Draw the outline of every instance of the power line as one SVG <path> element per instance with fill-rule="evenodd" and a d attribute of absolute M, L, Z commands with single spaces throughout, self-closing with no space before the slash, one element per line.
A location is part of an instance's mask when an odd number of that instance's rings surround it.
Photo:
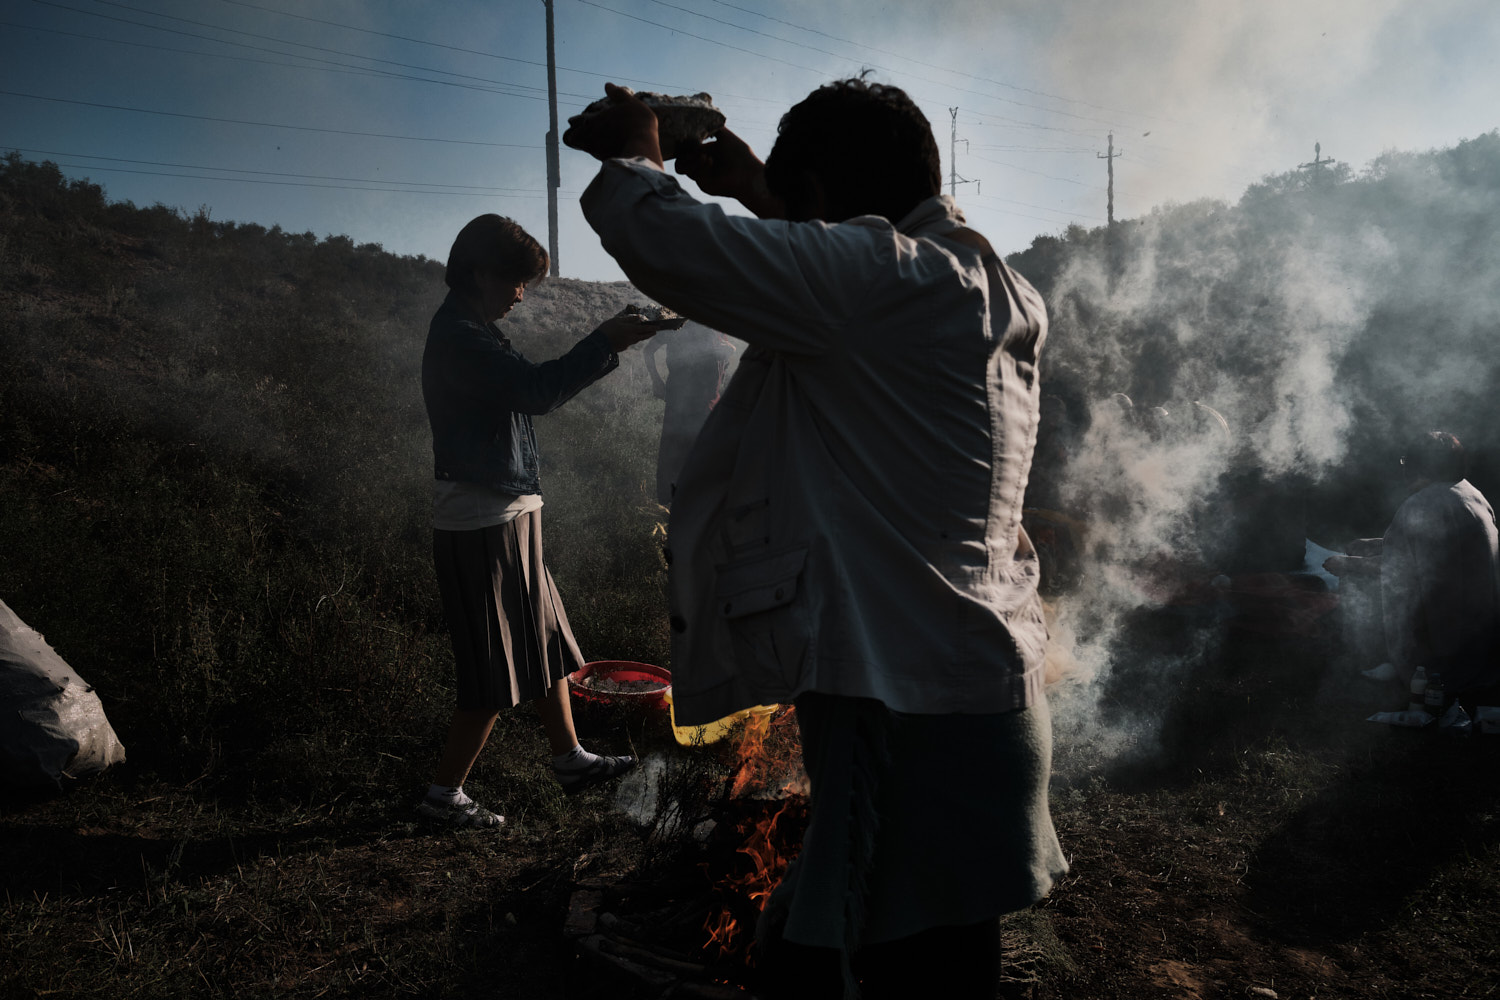
<path fill-rule="evenodd" d="M 848 56 L 798 42 L 722 19 L 661 0 L 650 0 L 648 1 L 664 7 L 708 20 L 708 21 L 744 31 L 785 44 L 794 46 L 846 61 Z"/>
<path fill-rule="evenodd" d="M 967 123 L 978 127 L 990 128 L 1023 129 L 1037 131 L 1059 132 L 1091 138 L 1096 138 L 1098 132 L 1107 131 L 1106 127 L 1088 130 L 1039 124 L 996 114 L 976 111 L 971 111 L 977 118 L 988 118 L 999 124 L 983 121 L 978 121 Z"/>
<path fill-rule="evenodd" d="M 1077 99 L 1049 93 L 969 73 L 946 66 L 927 63 L 896 52 L 842 38 L 823 31 L 728 3 L 723 0 L 709 0 L 717 5 L 746 13 L 845 44 L 901 59 L 919 65 L 1016 91 L 1050 99 L 1081 105 L 1114 114 L 1124 114 L 1156 120 L 1170 120 L 1146 113 L 1112 108 Z"/>
<path fill-rule="evenodd" d="M 977 195 L 984 199 L 996 200 L 1007 203 L 1054 213 L 1073 219 L 1082 219 L 1095 222 L 1102 221 L 1097 218 L 1079 213 L 1055 209 L 1048 206 L 1039 205 L 993 195 Z"/>
<path fill-rule="evenodd" d="M 1088 188 L 1092 190 L 1103 190 L 1095 186 L 1072 179 L 1060 177 L 1002 161 L 996 160 L 986 157 L 976 155 L 974 158 L 1013 170 L 1038 176 L 1045 178 Z"/>
<path fill-rule="evenodd" d="M 532 91 L 537 93 L 519 93 L 514 90 L 502 90 L 498 93 L 530 100 L 543 100 L 541 88 L 510 81 L 496 80 L 352 52 L 231 28 L 196 20 L 158 13 L 112 0 L 94 0 L 94 2 L 121 9 L 162 18 L 209 29 L 340 56 L 470 80 L 498 87 Z M 239 0 L 221 0 L 221 2 L 348 30 L 455 51 L 529 65 L 545 67 L 545 63 L 471 49 L 357 26 L 276 9 Z M 128 24 L 152 30 L 163 31 L 230 45 L 315 61 L 331 62 L 241 43 L 159 26 L 68 6 L 52 0 L 32 0 L 32 2 L 60 9 Z M 693 33 L 586 0 L 579 2 L 654 26 L 758 57 L 815 73 L 822 71 Z M 1062 111 L 1058 111 L 973 91 L 964 91 L 978 96 L 1040 111 L 1088 120 L 1096 120 Z M 801 45 L 789 40 L 717 19 L 670 4 L 662 5 L 730 26 L 753 32 L 786 44 Z M 994 118 L 1011 123 L 1016 127 L 1073 132 L 1072 130 L 989 115 Z M 415 80 L 442 85 L 464 87 L 464 85 L 450 81 L 408 76 L 381 71 L 394 78 Z M 589 94 L 565 93 L 559 96 L 572 97 L 587 104 L 595 98 Z M 600 73 L 559 66 L 562 70 L 598 77 Z M 365 67 L 351 67 L 345 63 L 330 63 L 341 68 L 365 70 Z M 918 78 L 942 86 L 951 86 L 940 81 Z M 740 97 L 744 99 L 772 103 L 763 98 Z M 635 81 L 654 86 L 670 86 L 648 81 Z M 813 50 L 839 58 L 837 54 L 820 49 Z M 660 4 L 664 0 L 652 0 Z M 487 88 L 464 88 L 485 90 Z"/>
<path fill-rule="evenodd" d="M 471 80 L 492 85 L 488 87 L 475 87 L 451 81 L 430 79 L 370 67 L 358 66 L 312 56 L 298 54 L 163 26 L 68 6 L 52 0 L 31 0 L 35 3 L 75 13 L 130 25 L 148 30 L 180 35 L 191 38 L 325 64 L 347 72 L 356 72 L 396 79 L 411 80 L 505 95 L 529 100 L 544 101 L 545 88 L 502 80 L 496 80 L 434 68 L 379 59 L 374 57 L 292 41 L 180 18 L 174 19 L 216 30 L 240 34 L 250 37 L 371 61 L 384 62 L 399 66 Z M 546 66 L 544 63 L 449 45 L 316 18 L 302 18 L 318 23 L 439 48 L 529 65 Z M 676 85 L 647 80 L 623 74 L 602 74 L 597 71 L 583 70 L 559 65 L 558 70 L 579 74 L 597 79 L 616 79 L 633 84 L 673 89 Z M 573 98 L 580 103 L 564 102 L 570 106 L 582 107 L 596 99 L 598 95 L 560 92 L 560 96 Z M 724 97 L 761 103 L 780 103 L 766 98 L 744 95 L 720 94 Z M 239 4 L 247 7 L 293 17 L 303 16 L 252 4 Z M 148 44 L 86 35 L 76 36 L 123 44 L 144 45 Z M 243 58 L 226 54 L 200 53 L 163 47 L 167 51 L 180 51 L 220 58 Z M 155 13 L 114 3 L 110 5 L 143 13 Z M 491 87 L 510 88 L 532 91 L 536 93 L 519 93 L 514 90 L 496 90 Z M 69 34 L 58 30 L 30 26 L 34 30 Z M 282 63 L 306 69 L 323 69 L 324 67 Z M 237 0 L 220 0 L 226 3 L 235 3 Z M 172 16 L 158 13 L 159 18 Z M 95 0 L 105 4 L 111 0 Z"/>
<path fill-rule="evenodd" d="M 70 163 L 53 163 L 58 167 L 85 171 L 118 173 L 186 179 L 322 189 L 391 194 L 443 195 L 458 197 L 478 197 L 507 200 L 545 200 L 545 194 L 497 194 L 481 192 L 416 190 L 400 188 L 364 187 L 346 185 L 264 179 L 228 177 Z"/>
<path fill-rule="evenodd" d="M 439 48 L 451 51 L 545 68 L 545 62 L 504 55 L 388 32 L 384 32 L 336 21 L 317 18 L 239 0 L 219 0 L 219 2 L 299 19 L 325 25 L 411 43 Z M 562 72 L 574 73 L 597 79 L 620 80 L 628 83 L 674 90 L 690 89 L 683 85 L 648 80 L 623 74 L 611 74 L 560 65 L 556 68 Z M 781 104 L 773 99 L 758 96 L 721 93 L 719 97 L 760 103 Z M 599 96 L 567 94 L 591 102 Z"/>
<path fill-rule="evenodd" d="M 308 60 L 302 63 L 277 61 L 227 53 L 215 53 L 44 27 L 0 20 L 1 24 L 28 30 L 109 43 L 169 52 L 321 72 L 342 73 L 380 78 L 424 82 L 522 98 L 540 100 L 540 97 L 449 81 L 437 80 L 375 68 L 358 66 L 290 53 L 282 53 L 272 49 L 213 38 L 209 36 L 154 27 L 125 19 L 107 18 L 157 31 L 164 31 L 222 44 L 285 56 L 290 59 Z M 586 95 L 571 95 L 583 99 Z M 322 63 L 326 65 L 312 65 L 308 63 Z"/>
<path fill-rule="evenodd" d="M 42 150 L 16 146 L 7 146 L 16 151 L 45 156 L 66 156 L 148 166 L 167 167 L 179 169 L 216 171 L 308 180 L 339 181 L 368 184 L 385 184 L 420 187 L 457 188 L 481 192 L 534 193 L 535 189 L 408 181 L 384 180 L 386 179 L 303 174 L 288 172 L 222 167 L 142 160 L 65 151 Z M 231 180 L 241 178 L 221 178 Z"/>
<path fill-rule="evenodd" d="M 219 0 L 219 2 L 319 24 L 335 27 L 391 39 L 436 47 L 455 52 L 474 55 L 533 66 L 546 68 L 545 62 L 504 55 L 406 36 L 309 16 L 275 8 L 249 3 L 244 0 Z"/>
<path fill-rule="evenodd" d="M 712 22 L 724 25 L 764 37 L 781 43 L 795 46 L 843 60 L 848 60 L 849 57 L 838 53 L 797 42 L 741 25 L 736 24 L 676 5 L 663 0 L 648 0 L 652 3 L 708 20 Z M 1020 107 L 1042 111 L 1049 114 L 1056 114 L 1088 121 L 1095 121 L 1107 125 L 1111 123 L 1098 119 L 1065 111 L 1043 107 L 965 88 L 956 86 L 948 82 L 908 74 L 911 78 L 919 81 L 949 88 L 965 94 L 1016 105 Z M 883 72 L 894 74 L 899 72 L 888 67 L 876 66 L 872 65 L 868 68 L 879 70 Z M 581 0 L 579 1 L 592 4 L 590 0 Z M 929 64 L 917 63 L 922 66 Z M 855 43 L 845 43 L 859 46 Z M 618 10 L 614 13 L 623 13 Z M 664 25 L 657 25 L 663 27 L 669 27 Z M 635 16 L 627 14 L 623 16 Z M 940 69 L 943 67 L 931 67 Z M 969 74 L 959 74 L 967 76 Z M 913 62 L 917 60 L 908 60 Z"/>
<path fill-rule="evenodd" d="M 1053 226 L 1060 225 L 1059 219 L 1048 219 L 1006 209 L 996 208 L 991 206 L 979 205 L 977 209 L 1017 218 L 1022 218 Z M 991 196 L 973 196 L 983 200 Z"/>
<path fill-rule="evenodd" d="M 682 35 L 735 51 L 741 52 L 756 57 L 816 74 L 823 75 L 826 71 L 781 59 L 692 32 L 610 7 L 592 0 L 577 0 L 577 2 L 586 5 L 671 32 Z M 1034 105 L 1030 105 L 989 94 L 954 87 L 950 84 L 919 77 L 912 78 L 957 90 L 987 99 L 1042 111 L 1049 114 L 1056 114 L 1088 121 L 1101 121 L 1094 119 L 1066 112 L 1043 108 Z M 1024 127 L 1069 132 L 1076 134 L 1085 135 L 1090 134 L 1055 126 L 1046 126 L 1033 123 L 1020 122 L 1014 119 L 1005 119 L 1001 116 L 989 116 L 1016 123 L 1016 127 Z M 886 68 L 884 72 L 894 72 Z M 1105 126 L 1110 123 L 1102 122 Z M 974 112 L 978 114 L 985 114 L 980 112 Z M 661 0 L 653 0 L 654 3 Z M 928 100 L 925 96 L 922 100 Z M 743 29 L 752 31 L 754 29 Z M 766 36 L 773 38 L 777 36 Z M 708 15 L 698 15 L 704 17 Z"/>
<path fill-rule="evenodd" d="M 754 56 L 821 76 L 824 71 L 767 55 L 691 32 L 609 7 L 591 0 L 577 0 L 579 3 L 679 34 L 725 48 Z"/>
<path fill-rule="evenodd" d="M 139 108 L 31 94 L 0 89 L 0 95 L 137 113 L 259 127 L 279 128 L 299 131 L 412 141 L 497 147 L 536 149 L 541 145 L 493 142 L 474 140 L 420 137 L 262 122 Z"/>
<path fill-rule="evenodd" d="M 364 67 L 341 66 L 326 60 L 312 60 L 316 62 L 329 62 L 329 66 L 317 66 L 306 63 L 284 62 L 228 53 L 215 53 L 97 35 L 0 20 L 0 25 L 26 30 L 88 40 L 181 54 L 185 54 L 282 67 L 383 77 L 396 75 L 385 71 Z M 278 53 L 293 59 L 310 59 L 308 57 L 287 53 Z M 221 40 L 191 35 L 217 42 Z M 258 51 L 274 51 L 255 47 Z M 238 45 L 240 43 L 221 43 Z"/>
<path fill-rule="evenodd" d="M 1094 148 L 1080 146 L 1058 147 L 1019 146 L 1010 145 L 974 145 L 972 149 L 991 151 L 1030 153 L 1065 153 L 1069 154 L 1094 153 Z"/>
<path fill-rule="evenodd" d="M 496 86 L 538 91 L 537 95 L 513 91 L 498 91 L 509 96 L 542 101 L 541 89 L 507 81 L 500 81 L 390 60 L 248 32 L 184 18 L 143 10 L 109 0 L 93 0 L 97 3 L 219 31 L 336 55 L 471 80 Z M 50 0 L 30 0 L 36 4 L 161 32 L 176 34 L 213 42 L 314 61 L 326 62 L 330 61 L 194 33 L 73 7 Z M 424 82 L 461 87 L 465 85 L 449 81 L 428 79 Z M 331 63 L 338 66 L 348 67 L 348 63 Z M 589 100 L 585 95 L 569 95 Z"/>

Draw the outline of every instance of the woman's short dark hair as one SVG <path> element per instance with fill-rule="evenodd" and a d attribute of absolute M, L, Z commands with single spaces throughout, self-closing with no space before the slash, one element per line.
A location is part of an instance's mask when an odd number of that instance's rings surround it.
<path fill-rule="evenodd" d="M 1420 478 L 1441 482 L 1457 481 L 1465 478 L 1467 471 L 1467 457 L 1464 449 L 1457 437 L 1447 432 L 1434 430 L 1423 433 L 1407 445 L 1402 458 L 1402 463 L 1407 472 Z"/>
<path fill-rule="evenodd" d="M 928 119 L 902 89 L 852 78 L 825 84 L 785 113 L 779 122 L 778 137 L 764 169 L 768 188 L 786 202 L 794 219 L 803 215 L 796 210 L 810 174 L 821 183 L 825 200 L 825 220 L 835 222 L 865 214 L 879 215 L 896 224 L 922 201 L 941 193 L 940 154 Z"/>
<path fill-rule="evenodd" d="M 448 287 L 462 294 L 471 294 L 477 291 L 474 276 L 475 270 L 489 270 L 508 280 L 529 284 L 546 274 L 550 262 L 546 250 L 515 221 L 495 214 L 486 214 L 474 218 L 462 228 L 451 247 L 444 278 Z"/>

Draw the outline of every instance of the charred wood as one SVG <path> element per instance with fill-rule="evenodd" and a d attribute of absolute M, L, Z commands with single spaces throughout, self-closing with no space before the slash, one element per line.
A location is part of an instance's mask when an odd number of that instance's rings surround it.
<path fill-rule="evenodd" d="M 598 934 L 578 939 L 578 949 L 580 956 L 602 968 L 658 990 L 664 990 L 676 984 L 679 978 L 671 972 L 642 964 L 609 952 L 602 946 L 609 940 Z"/>

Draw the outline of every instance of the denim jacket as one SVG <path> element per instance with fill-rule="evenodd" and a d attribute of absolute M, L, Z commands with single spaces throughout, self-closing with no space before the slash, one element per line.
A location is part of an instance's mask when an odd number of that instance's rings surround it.
<path fill-rule="evenodd" d="M 751 345 L 702 429 L 679 478 L 668 529 L 674 711 L 684 725 L 708 722 L 754 704 L 792 701 L 804 691 L 877 699 L 895 711 L 920 714 L 997 713 L 1031 705 L 1042 697 L 1046 629 L 1037 592 L 1038 562 L 1019 520 L 1038 422 L 1038 361 L 1048 325 L 1041 297 L 969 229 L 952 199 L 934 196 L 897 223 L 868 216 L 833 225 L 733 217 L 686 194 L 672 176 L 643 160 L 608 160 L 582 197 L 583 213 L 628 277 L 651 299 Z"/>
<path fill-rule="evenodd" d="M 619 365 L 603 334 L 595 330 L 559 359 L 537 364 L 526 359 L 492 323 L 483 323 L 456 293 L 450 293 L 431 321 L 422 362 L 422 392 L 433 436 L 434 478 L 476 483 L 504 493 L 520 495 L 540 493 L 537 444 L 531 417 L 553 410 Z"/>

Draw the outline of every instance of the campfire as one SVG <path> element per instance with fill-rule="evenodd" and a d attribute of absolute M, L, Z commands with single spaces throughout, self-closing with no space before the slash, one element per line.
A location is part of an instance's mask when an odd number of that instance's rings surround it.
<path fill-rule="evenodd" d="M 778 842 L 779 822 L 792 806 L 792 801 L 784 801 L 772 814 L 758 817 L 747 816 L 733 826 L 736 834 L 748 829 L 744 844 L 736 851 L 750 860 L 749 871 L 739 876 L 731 875 L 720 880 L 715 889 L 724 902 L 717 914 L 711 913 L 705 923 L 708 947 L 717 947 L 719 956 L 723 957 L 747 951 L 742 945 L 749 918 L 743 920 L 735 913 L 749 908 L 758 916 L 791 860 L 785 844 Z M 805 803 L 802 808 L 801 827 L 806 827 Z"/>
<path fill-rule="evenodd" d="M 575 940 L 579 955 L 602 970 L 669 997 L 749 998 L 755 963 L 754 929 L 759 914 L 800 847 L 808 816 L 806 786 L 792 709 L 774 715 L 751 715 L 739 737 L 731 776 L 724 781 L 722 794 L 708 805 L 712 822 L 701 826 L 699 857 L 685 859 L 679 870 L 651 885 L 582 883 L 571 899 L 564 932 Z"/>

